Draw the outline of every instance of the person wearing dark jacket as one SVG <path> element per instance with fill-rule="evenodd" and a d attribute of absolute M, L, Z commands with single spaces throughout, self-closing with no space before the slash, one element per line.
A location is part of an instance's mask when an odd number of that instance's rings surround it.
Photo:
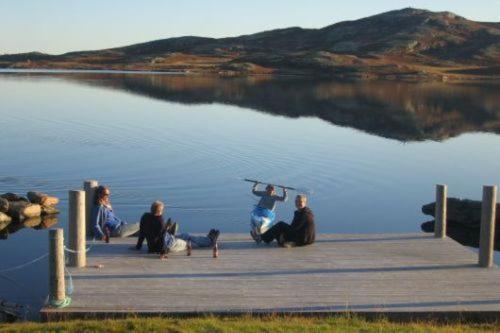
<path fill-rule="evenodd" d="M 136 247 L 137 250 L 141 250 L 144 239 L 146 239 L 147 244 L 148 248 L 148 253 L 159 253 L 162 251 L 163 243 L 162 236 L 165 225 L 163 217 L 164 204 L 160 201 L 155 201 L 151 206 L 150 212 L 144 213 L 141 219 L 140 224 L 139 235 Z"/>
<path fill-rule="evenodd" d="M 295 202 L 297 210 L 295 211 L 293 220 L 290 225 L 284 222 L 277 223 L 266 232 L 260 236 L 260 239 L 266 243 L 271 243 L 275 238 L 281 246 L 287 243 L 293 243 L 297 246 L 302 246 L 314 243 L 315 239 L 315 229 L 314 216 L 311 210 L 307 206 L 307 199 L 305 195 L 297 195 Z M 254 235 L 258 238 L 259 238 L 259 235 Z"/>

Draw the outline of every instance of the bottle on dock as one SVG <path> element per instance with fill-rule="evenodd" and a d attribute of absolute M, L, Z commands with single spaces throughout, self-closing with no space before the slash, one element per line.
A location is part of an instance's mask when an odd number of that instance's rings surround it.
<path fill-rule="evenodd" d="M 213 258 L 218 258 L 219 254 L 218 248 L 218 244 L 215 244 L 213 248 Z"/>

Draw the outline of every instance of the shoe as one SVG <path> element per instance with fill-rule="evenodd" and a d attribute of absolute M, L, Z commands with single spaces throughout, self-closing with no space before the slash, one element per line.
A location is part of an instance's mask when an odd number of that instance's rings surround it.
<path fill-rule="evenodd" d="M 220 234 L 220 231 L 215 229 L 211 229 L 208 235 L 207 235 L 209 239 L 210 238 L 212 245 L 212 246 L 216 246 L 217 244 L 218 239 Z"/>
<path fill-rule="evenodd" d="M 296 246 L 296 243 L 294 242 L 289 241 L 285 241 L 281 246 L 285 248 L 292 248 Z"/>
<path fill-rule="evenodd" d="M 250 233 L 251 236 L 256 243 L 259 244 L 262 242 L 261 235 L 257 234 L 255 230 L 251 230 Z"/>
<path fill-rule="evenodd" d="M 279 246 L 283 246 L 286 241 L 284 235 L 285 234 L 282 234 L 278 237 L 277 241 Z"/>

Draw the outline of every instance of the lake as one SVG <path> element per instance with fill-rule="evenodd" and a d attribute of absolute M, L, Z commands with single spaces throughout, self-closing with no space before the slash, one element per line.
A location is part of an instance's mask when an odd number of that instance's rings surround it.
<path fill-rule="evenodd" d="M 95 179 L 111 187 L 111 199 L 117 214 L 127 221 L 137 221 L 153 200 L 164 200 L 167 205 L 166 215 L 180 222 L 182 232 L 206 232 L 214 226 L 223 232 L 248 232 L 249 213 L 256 201 L 250 192 L 252 185 L 241 178 L 250 178 L 296 187 L 308 194 L 319 232 L 342 233 L 419 232 L 421 223 L 433 219 L 421 213 L 421 206 L 434 200 L 435 183 L 448 183 L 450 196 L 480 200 L 483 184 L 500 184 L 500 95 L 496 85 L 386 82 L 343 82 L 295 77 L 259 77 L 237 78 L 203 77 L 145 73 L 55 72 L 4 72 L 0 73 L 0 191 L 24 194 L 32 189 L 61 197 L 59 225 L 67 229 L 67 190 L 81 188 L 84 179 Z M 27 262 L 47 253 L 47 230 L 23 229 L 4 234 L 0 244 L 0 298 L 36 307 L 42 303 L 47 291 L 46 258 L 20 270 L 2 273 L 3 269 Z M 294 210 L 293 198 L 277 208 L 278 219 L 289 221 Z"/>

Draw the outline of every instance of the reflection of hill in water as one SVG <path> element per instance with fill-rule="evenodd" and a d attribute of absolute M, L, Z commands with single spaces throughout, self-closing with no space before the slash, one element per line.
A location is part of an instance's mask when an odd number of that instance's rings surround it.
<path fill-rule="evenodd" d="M 403 141 L 415 141 L 428 139 L 439 140 L 459 135 L 463 133 L 480 131 L 500 133 L 500 97 L 496 86 L 478 86 L 435 83 L 353 82 L 314 81 L 302 78 L 280 78 L 258 77 L 234 78 L 179 76 L 165 75 L 142 75 L 72 74 L 63 77 L 88 84 L 115 88 L 163 100 L 188 104 L 211 103 L 221 103 L 235 105 L 285 117 L 316 117 L 337 125 L 351 127 L 373 134 Z"/>

